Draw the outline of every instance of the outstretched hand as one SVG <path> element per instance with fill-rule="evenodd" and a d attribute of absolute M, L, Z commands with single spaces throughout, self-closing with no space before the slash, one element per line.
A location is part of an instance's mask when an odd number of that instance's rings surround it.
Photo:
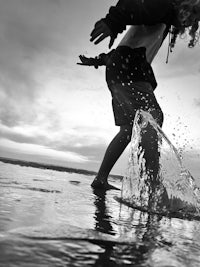
<path fill-rule="evenodd" d="M 91 66 L 92 64 L 92 62 L 91 58 L 87 58 L 86 56 L 82 55 L 80 55 L 79 58 L 81 62 L 76 64 L 81 65 Z"/>
<path fill-rule="evenodd" d="M 110 39 L 109 48 L 111 48 L 114 42 L 115 38 L 114 34 L 112 32 L 105 22 L 103 20 L 99 20 L 95 25 L 93 30 L 90 35 L 91 36 L 90 41 L 93 42 L 94 40 L 94 44 L 97 44 L 104 40 L 106 38 L 110 36 Z"/>
<path fill-rule="evenodd" d="M 81 62 L 77 63 L 78 65 L 91 66 L 95 66 L 95 68 L 99 68 L 98 67 L 94 58 L 89 58 L 83 55 L 80 55 L 79 58 Z"/>

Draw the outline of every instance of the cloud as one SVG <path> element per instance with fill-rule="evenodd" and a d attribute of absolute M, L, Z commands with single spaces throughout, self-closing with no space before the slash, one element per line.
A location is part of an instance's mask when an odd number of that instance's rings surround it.
<path fill-rule="evenodd" d="M 94 127 L 88 128 L 80 127 L 72 129 L 61 129 L 57 132 L 54 128 L 50 131 L 48 127 L 39 128 L 38 126 L 28 126 L 23 125 L 22 127 L 18 126 L 14 127 L 0 126 L 0 138 L 7 142 L 16 143 L 23 146 L 23 150 L 26 148 L 33 148 L 34 144 L 36 147 L 43 146 L 50 151 L 55 151 L 54 156 L 56 152 L 65 153 L 74 153 L 84 158 L 87 155 L 88 160 L 95 161 L 99 161 L 102 156 L 105 149 L 107 143 L 108 143 L 105 139 L 105 134 L 100 127 L 98 130 Z M 40 153 L 41 152 L 45 150 L 40 149 Z"/>
<path fill-rule="evenodd" d="M 1 126 L 0 129 L 0 137 L 5 139 L 10 140 L 17 143 L 30 144 L 43 144 L 45 140 L 46 139 L 44 135 L 38 132 L 38 129 L 31 129 L 31 134 L 27 134 L 26 129 L 17 127 L 10 128 L 5 126 Z"/>
<path fill-rule="evenodd" d="M 200 98 L 198 99 L 194 99 L 194 102 L 195 106 L 200 107 Z"/>
<path fill-rule="evenodd" d="M 94 162 L 94 161 L 99 162 L 101 161 L 106 150 L 106 144 L 104 144 L 104 145 L 100 143 L 101 144 L 96 144 L 88 146 L 84 145 L 86 146 L 67 146 L 61 145 L 63 146 L 59 147 L 60 151 L 66 151 L 68 149 L 72 152 L 79 153 L 81 155 L 87 155 L 88 159 L 89 159 Z"/>
<path fill-rule="evenodd" d="M 182 77 L 194 75 L 199 75 L 200 64 L 200 60 L 199 45 L 195 45 L 197 46 L 193 48 L 188 48 L 187 45 L 187 40 L 185 39 L 178 39 L 174 49 L 173 48 L 173 52 L 169 54 L 169 60 L 167 65 L 166 62 L 168 46 L 168 39 L 167 37 L 158 54 L 153 63 L 154 68 L 156 73 L 159 78 L 166 79 L 178 78 L 179 79 Z"/>
<path fill-rule="evenodd" d="M 30 145 L 25 144 L 21 144 L 11 141 L 9 141 L 5 139 L 0 139 L 0 146 L 1 150 L 2 150 L 6 149 L 8 152 L 11 151 L 16 153 L 20 153 L 28 155 L 36 155 L 44 157 L 45 156 L 46 158 L 59 160 L 59 159 L 63 161 L 63 160 L 71 162 L 87 163 L 89 161 L 87 157 L 83 156 L 78 153 L 68 151 L 62 152 L 64 151 L 57 151 L 49 148 L 43 145 L 38 145 L 28 144 Z"/>
<path fill-rule="evenodd" d="M 33 91 L 29 90 L 36 87 L 36 83 L 34 75 L 37 70 L 36 69 L 35 61 L 42 53 L 46 53 L 49 49 L 53 49 L 53 36 L 50 30 L 51 26 L 45 18 L 51 15 L 49 6 L 46 6 L 47 10 L 42 15 L 40 11 L 41 6 L 38 1 L 33 1 L 34 5 L 29 1 L 9 0 L 7 1 L 2 1 L 0 5 L 0 21 L 1 25 L 0 30 L 0 35 L 1 47 L 0 54 L 1 86 L 9 93 L 14 93 L 13 90 L 17 93 L 21 92 L 21 95 L 24 95 L 26 88 L 27 89 L 26 93 L 32 97 Z M 42 1 L 43 4 L 48 1 Z"/>
<path fill-rule="evenodd" d="M 86 36 L 85 31 L 80 29 L 80 11 L 77 6 L 82 8 L 82 15 L 88 20 L 88 12 L 87 5 L 83 3 L 74 3 L 74 1 L 52 0 L 25 0 L 9 0 L 0 2 L 0 40 L 1 44 L 0 53 L 0 120 L 3 125 L 14 126 L 25 123 L 34 123 L 35 119 L 38 115 L 38 100 L 50 84 L 56 80 L 62 81 L 65 88 L 69 89 L 78 90 L 93 89 L 96 85 L 92 86 L 91 76 L 96 82 L 99 75 L 99 71 L 78 67 L 77 63 L 79 54 L 84 52 L 87 47 L 85 44 L 81 46 L 82 42 L 89 44 L 89 35 Z"/>
<path fill-rule="evenodd" d="M 30 116 L 30 122 L 34 113 L 29 111 L 33 109 L 34 103 L 40 95 L 45 81 L 44 79 L 48 80 L 49 76 L 54 72 L 54 76 L 59 75 L 63 66 L 62 58 L 67 58 L 69 46 L 66 43 L 67 38 L 66 34 L 69 24 L 64 25 L 64 11 L 62 11 L 62 2 L 53 0 L 36 0 L 32 1 L 28 0 L 9 0 L 0 2 L 0 41 L 1 45 L 0 52 L 0 94 L 1 98 L 0 103 L 1 108 L 0 113 L 1 120 L 7 125 L 17 124 L 24 117 L 23 113 L 27 112 Z"/>

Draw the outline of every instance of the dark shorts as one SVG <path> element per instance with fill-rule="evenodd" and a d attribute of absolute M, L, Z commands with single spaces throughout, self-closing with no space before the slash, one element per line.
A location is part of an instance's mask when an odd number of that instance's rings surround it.
<path fill-rule="evenodd" d="M 129 83 L 121 83 L 109 86 L 112 96 L 112 103 L 115 121 L 115 124 L 119 126 L 128 125 L 132 125 L 136 114 L 137 110 L 142 110 L 150 112 L 157 121 L 159 125 L 162 125 L 163 119 L 163 114 L 161 109 L 155 97 L 151 84 L 147 82 L 138 81 L 131 84 Z"/>

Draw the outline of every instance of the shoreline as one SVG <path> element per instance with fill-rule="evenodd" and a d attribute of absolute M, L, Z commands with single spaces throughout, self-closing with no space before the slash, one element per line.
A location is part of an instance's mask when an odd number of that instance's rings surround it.
<path fill-rule="evenodd" d="M 72 168 L 68 167 L 56 166 L 56 165 L 40 163 L 36 162 L 20 160 L 19 159 L 15 159 L 0 157 L 0 162 L 11 164 L 18 165 L 22 167 L 31 167 L 35 168 L 46 169 L 63 172 L 74 173 L 82 174 L 87 175 L 96 175 L 97 173 L 98 172 L 82 169 Z M 120 175 L 110 174 L 109 177 L 116 178 L 121 180 L 124 177 Z"/>

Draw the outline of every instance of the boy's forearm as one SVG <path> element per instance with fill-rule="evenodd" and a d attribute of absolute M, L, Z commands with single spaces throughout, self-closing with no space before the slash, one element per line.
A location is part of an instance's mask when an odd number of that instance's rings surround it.
<path fill-rule="evenodd" d="M 109 10 L 109 12 L 106 17 L 102 19 L 107 25 L 115 36 L 119 33 L 126 29 L 126 25 L 142 25 L 140 24 L 152 25 L 158 23 L 164 22 L 167 13 L 171 6 L 169 0 L 150 0 L 152 1 L 146 0 L 119 0 L 116 6 L 112 6 Z"/>
<path fill-rule="evenodd" d="M 137 11 L 139 7 L 138 5 L 138 1 L 132 0 L 119 0 L 116 6 L 111 6 L 108 13 L 104 19 L 103 20 L 111 30 L 113 33 L 113 34 L 117 36 L 118 33 L 122 33 L 126 28 L 126 25 L 130 25 L 134 22 L 132 22 L 133 19 L 136 23 L 139 20 Z"/>

